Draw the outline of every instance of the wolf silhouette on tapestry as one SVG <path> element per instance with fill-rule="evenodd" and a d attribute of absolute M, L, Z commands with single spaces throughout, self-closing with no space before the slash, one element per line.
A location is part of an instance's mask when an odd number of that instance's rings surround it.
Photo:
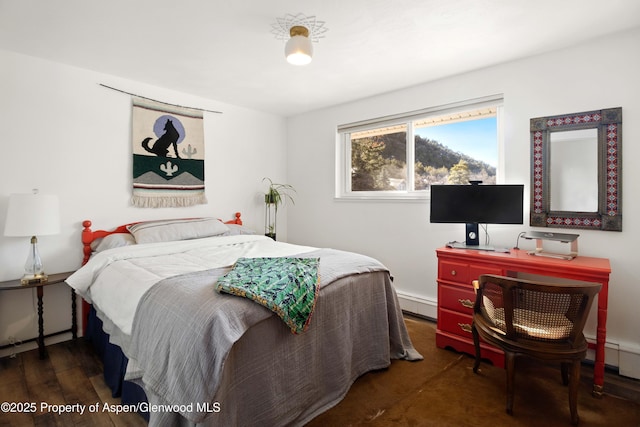
<path fill-rule="evenodd" d="M 140 145 L 147 151 L 160 157 L 168 157 L 170 147 L 173 146 L 176 158 L 180 158 L 177 147 L 177 142 L 180 135 L 177 129 L 175 128 L 171 119 L 167 119 L 163 129 L 165 131 L 155 142 L 152 147 L 148 144 L 152 139 L 151 137 L 145 138 Z"/>

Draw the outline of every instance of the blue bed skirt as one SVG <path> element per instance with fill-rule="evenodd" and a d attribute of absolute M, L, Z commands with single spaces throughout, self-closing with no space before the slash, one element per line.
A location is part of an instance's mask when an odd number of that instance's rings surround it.
<path fill-rule="evenodd" d="M 143 389 L 137 384 L 124 380 L 128 360 L 119 347 L 109 342 L 109 335 L 102 330 L 103 323 L 97 316 L 93 307 L 91 307 L 88 320 L 85 336 L 92 344 L 97 354 L 103 362 L 104 368 L 104 378 L 106 383 L 110 389 L 113 397 L 120 397 L 122 405 L 130 405 L 137 404 L 141 402 L 147 402 L 147 398 Z M 149 421 L 149 412 L 139 413 L 145 420 Z"/>

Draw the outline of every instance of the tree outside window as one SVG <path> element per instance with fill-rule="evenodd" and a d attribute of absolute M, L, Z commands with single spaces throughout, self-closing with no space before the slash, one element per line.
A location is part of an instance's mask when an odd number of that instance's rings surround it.
<path fill-rule="evenodd" d="M 351 140 L 351 187 L 353 191 L 390 191 L 406 189 L 406 178 L 407 174 L 406 159 L 406 131 L 389 133 L 368 135 L 367 136 L 355 135 Z"/>

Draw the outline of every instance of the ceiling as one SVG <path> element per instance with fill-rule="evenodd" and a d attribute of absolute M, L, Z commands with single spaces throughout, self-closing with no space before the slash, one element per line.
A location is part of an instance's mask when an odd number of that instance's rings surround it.
<path fill-rule="evenodd" d="M 505 62 L 562 48 L 624 30 L 640 27 L 640 0 L 258 0 L 107 0 L 0 0 L 0 48 L 215 100 L 286 116 L 334 105 Z M 302 67 L 290 66 L 284 58 L 284 43 L 270 32 L 277 18 L 296 13 L 316 16 L 329 29 L 314 47 L 315 51 L 312 63 Z"/>

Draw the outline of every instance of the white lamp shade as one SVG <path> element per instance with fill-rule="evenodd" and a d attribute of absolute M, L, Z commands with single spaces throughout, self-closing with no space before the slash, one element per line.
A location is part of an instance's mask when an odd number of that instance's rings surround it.
<path fill-rule="evenodd" d="M 312 41 L 307 37 L 300 35 L 295 35 L 288 40 L 285 46 L 285 55 L 288 62 L 294 65 L 305 65 L 311 62 L 313 51 Z"/>
<path fill-rule="evenodd" d="M 31 194 L 10 194 L 4 233 L 5 236 L 32 236 L 56 234 L 60 232 L 60 224 L 59 201 L 57 195 Z"/>

